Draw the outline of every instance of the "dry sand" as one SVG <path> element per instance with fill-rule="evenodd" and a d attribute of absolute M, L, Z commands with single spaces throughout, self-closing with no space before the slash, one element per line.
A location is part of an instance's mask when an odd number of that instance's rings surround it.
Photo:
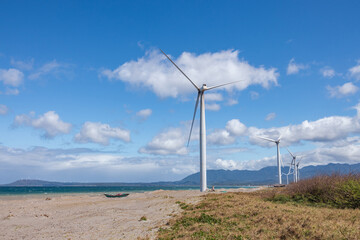
<path fill-rule="evenodd" d="M 169 191 L 158 190 L 158 191 L 139 193 L 134 193 L 125 198 L 107 198 L 103 195 L 97 194 L 59 195 L 49 195 L 27 196 L 20 199 L 8 198 L 0 197 L 0 239 L 94 239 L 129 239 L 146 238 L 155 239 L 157 231 L 159 227 L 165 226 L 170 218 L 180 212 L 181 210 L 176 202 L 195 203 L 201 200 L 200 196 L 206 194 L 197 190 Z M 225 191 L 252 191 L 255 189 L 238 189 L 228 190 Z M 147 220 L 139 220 L 144 216 Z M 50 201 L 45 199 L 50 197 Z M 220 193 L 219 189 L 216 193 Z"/>

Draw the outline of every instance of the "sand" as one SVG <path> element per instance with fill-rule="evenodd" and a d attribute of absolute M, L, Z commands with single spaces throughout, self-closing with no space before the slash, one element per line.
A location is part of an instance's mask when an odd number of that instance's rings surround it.
<path fill-rule="evenodd" d="M 134 193 L 125 198 L 107 198 L 103 195 L 99 194 L 55 195 L 39 195 L 28 196 L 20 198 L 0 198 L 0 239 L 119 239 L 131 239 L 146 238 L 155 239 L 157 230 L 161 227 L 165 226 L 169 219 L 179 213 L 181 210 L 177 201 L 188 203 L 195 203 L 201 200 L 200 196 L 206 194 L 197 190 L 169 191 L 158 190 L 158 191 L 139 193 Z M 238 189 L 229 191 L 254 191 L 252 190 Z M 147 220 L 140 220 L 143 216 Z M 221 193 L 220 189 L 216 193 Z"/>

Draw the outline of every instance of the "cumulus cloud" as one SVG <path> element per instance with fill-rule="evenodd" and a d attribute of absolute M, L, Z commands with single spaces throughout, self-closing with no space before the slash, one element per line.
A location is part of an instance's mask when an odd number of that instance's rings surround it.
<path fill-rule="evenodd" d="M 270 113 L 266 116 L 265 120 L 268 121 L 275 119 L 276 115 L 276 113 Z"/>
<path fill-rule="evenodd" d="M 48 138 L 52 138 L 56 136 L 56 135 L 69 133 L 71 129 L 72 125 L 69 123 L 63 122 L 55 111 L 49 111 L 42 115 L 37 118 L 35 118 L 35 113 L 33 112 L 27 115 L 26 114 L 18 115 L 15 117 L 14 124 L 15 127 L 22 126 L 30 126 L 36 129 L 39 129 L 45 131 L 44 136 L 44 137 Z"/>
<path fill-rule="evenodd" d="M 350 76 L 358 81 L 360 80 L 360 60 L 359 60 L 357 65 L 349 69 Z"/>
<path fill-rule="evenodd" d="M 16 87 L 22 84 L 24 76 L 24 74 L 20 71 L 16 69 L 12 68 L 11 68 L 7 70 L 5 69 L 0 69 L 0 81 L 3 81 L 4 85 L 8 85 L 11 86 Z"/>
<path fill-rule="evenodd" d="M 99 122 L 85 122 L 82 127 L 81 131 L 75 135 L 75 141 L 81 143 L 87 143 L 91 142 L 100 144 L 104 145 L 108 145 L 111 138 L 112 139 L 117 139 L 121 140 L 125 142 L 130 142 L 130 131 L 119 128 L 113 128 L 111 127 L 107 124 L 103 124 Z"/>
<path fill-rule="evenodd" d="M 333 78 L 336 74 L 335 70 L 329 67 L 325 67 L 321 69 L 320 68 L 320 73 L 321 73 L 323 77 L 328 78 Z"/>
<path fill-rule="evenodd" d="M 303 64 L 301 64 L 295 63 L 295 59 L 293 58 L 292 58 L 289 63 L 287 69 L 287 75 L 290 75 L 299 73 L 300 70 L 303 70 L 307 68 L 309 66 L 307 66 Z"/>
<path fill-rule="evenodd" d="M 200 87 L 205 82 L 209 87 L 227 82 L 238 81 L 242 81 L 222 88 L 229 91 L 246 89 L 249 85 L 260 85 L 266 88 L 273 84 L 276 85 L 279 74 L 275 68 L 254 67 L 247 62 L 238 58 L 239 51 L 228 50 L 212 53 L 206 53 L 198 55 L 186 52 L 182 53 L 178 58 L 172 58 L 182 70 Z M 187 79 L 158 51 L 150 51 L 143 57 L 135 61 L 130 61 L 123 64 L 114 70 L 106 69 L 102 71 L 102 75 L 110 79 L 120 80 L 137 87 L 143 87 L 151 89 L 156 94 L 161 97 L 177 97 L 184 94 L 193 93 L 195 89 Z"/>
<path fill-rule="evenodd" d="M 232 160 L 224 160 L 219 158 L 219 159 L 216 160 L 215 163 L 218 168 L 228 170 L 233 170 L 238 169 L 236 162 Z"/>
<path fill-rule="evenodd" d="M 306 120 L 299 124 L 295 125 L 290 125 L 282 127 L 265 128 L 247 127 L 237 119 L 230 120 L 226 125 L 225 129 L 218 129 L 208 135 L 208 141 L 210 144 L 223 145 L 229 145 L 236 142 L 236 137 L 244 136 L 248 136 L 251 144 L 267 147 L 272 147 L 273 144 L 258 138 L 258 136 L 263 136 L 276 139 L 281 135 L 283 140 L 282 145 L 287 146 L 294 144 L 298 144 L 302 141 L 321 142 L 325 142 L 336 141 L 347 137 L 353 134 L 360 133 L 359 110 L 358 114 L 353 117 L 341 116 L 334 116 L 322 118 L 315 121 L 310 121 Z M 355 106 L 354 108 L 358 110 L 360 107 Z"/>
<path fill-rule="evenodd" d="M 171 128 L 162 132 L 154 137 L 146 146 L 139 149 L 140 154 L 141 153 L 153 154 L 158 155 L 184 155 L 188 153 L 187 149 L 185 146 L 187 139 L 183 129 L 179 128 Z"/>
<path fill-rule="evenodd" d="M 6 105 L 0 104 L 0 115 L 6 115 L 8 112 L 8 107 Z"/>
<path fill-rule="evenodd" d="M 137 116 L 142 119 L 145 120 L 152 114 L 152 110 L 150 109 L 143 109 L 139 111 L 136 113 L 136 117 Z"/>
<path fill-rule="evenodd" d="M 339 98 L 344 97 L 355 94 L 360 89 L 351 82 L 347 82 L 349 83 L 346 83 L 341 86 L 337 86 L 333 87 L 329 86 L 326 87 L 330 95 L 330 97 L 335 97 Z"/>

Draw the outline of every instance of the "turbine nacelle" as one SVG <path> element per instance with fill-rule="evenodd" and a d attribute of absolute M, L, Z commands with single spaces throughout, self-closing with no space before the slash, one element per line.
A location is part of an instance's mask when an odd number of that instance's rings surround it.
<path fill-rule="evenodd" d="M 201 88 L 200 89 L 201 92 L 203 92 L 207 90 L 208 90 L 208 88 L 206 84 L 203 84 Z"/>

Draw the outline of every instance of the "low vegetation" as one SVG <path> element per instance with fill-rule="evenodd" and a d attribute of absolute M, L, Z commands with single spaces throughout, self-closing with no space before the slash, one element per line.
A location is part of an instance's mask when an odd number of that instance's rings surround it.
<path fill-rule="evenodd" d="M 234 193 L 212 194 L 205 195 L 200 203 L 194 205 L 177 202 L 183 211 L 180 216 L 170 220 L 165 228 L 159 228 L 158 239 L 359 239 L 360 233 L 360 211 L 355 203 L 359 200 L 357 193 L 359 181 L 358 175 L 349 175 L 345 176 L 333 175 L 330 180 L 324 176 L 310 180 L 306 183 L 302 181 L 280 190 L 274 189 L 251 193 Z M 327 187 L 329 184 L 337 187 L 330 187 L 331 191 L 339 191 L 335 194 L 345 193 L 348 198 L 343 196 L 329 197 L 329 199 L 336 199 L 333 205 L 324 200 L 318 201 L 321 207 L 315 204 L 307 205 L 316 196 L 328 196 L 324 193 L 318 194 L 313 192 L 322 192 L 318 190 L 314 190 L 318 185 L 322 189 Z M 297 200 L 302 193 L 304 197 L 302 201 Z M 324 185 L 324 180 L 331 181 Z M 309 192 L 314 193 L 310 196 L 306 194 Z M 296 200 L 287 200 L 292 198 Z"/>
<path fill-rule="evenodd" d="M 303 203 L 309 205 L 326 206 L 340 208 L 360 208 L 360 174 L 349 174 L 345 175 L 335 174 L 330 175 L 322 175 L 300 181 L 295 184 L 291 184 L 285 188 L 278 191 L 269 192 L 268 200 L 278 202 L 292 202 Z"/>

